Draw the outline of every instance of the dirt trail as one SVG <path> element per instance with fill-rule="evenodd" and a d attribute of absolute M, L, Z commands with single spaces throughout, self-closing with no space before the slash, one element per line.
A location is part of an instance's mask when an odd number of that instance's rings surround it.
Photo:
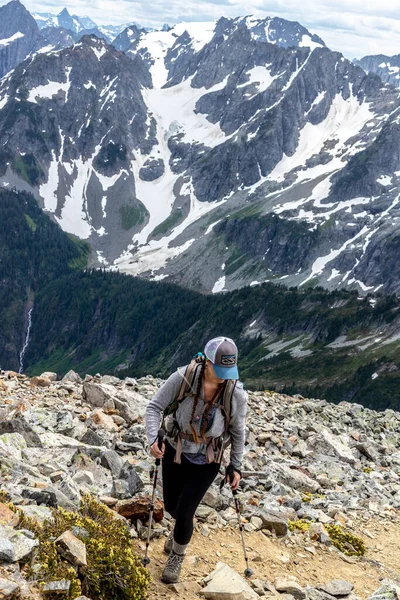
<path fill-rule="evenodd" d="M 301 585 L 316 585 L 337 578 L 350 580 L 354 585 L 357 596 L 364 600 L 380 586 L 380 579 L 400 577 L 400 515 L 392 522 L 382 523 L 377 519 L 359 522 L 355 527 L 357 534 L 363 538 L 367 548 L 367 552 L 363 560 L 352 563 L 345 562 L 335 550 L 319 545 L 315 548 L 315 555 L 304 549 L 301 545 L 293 544 L 288 540 L 282 540 L 266 537 L 262 532 L 246 533 L 246 545 L 248 549 L 251 566 L 254 571 L 254 578 L 273 582 L 276 576 L 295 576 Z M 242 574 L 245 567 L 238 531 L 228 529 L 224 530 L 212 530 L 207 538 L 195 531 L 183 569 L 182 584 L 179 596 L 187 600 L 198 600 L 197 585 L 215 566 L 220 559 Z M 174 599 L 178 597 L 174 590 L 160 582 L 160 575 L 166 559 L 163 550 L 164 538 L 152 542 L 150 554 L 152 560 L 149 568 L 153 578 L 148 599 L 153 600 L 161 598 Z M 145 547 L 137 541 L 137 548 L 141 553 L 140 546 Z M 374 540 L 369 537 L 366 531 L 374 536 Z M 305 543 L 309 548 L 311 543 Z"/>

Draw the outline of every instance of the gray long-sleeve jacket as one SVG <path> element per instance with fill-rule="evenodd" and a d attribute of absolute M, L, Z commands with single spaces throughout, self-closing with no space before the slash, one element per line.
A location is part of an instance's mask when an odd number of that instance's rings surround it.
<path fill-rule="evenodd" d="M 149 446 L 153 444 L 156 439 L 160 424 L 161 414 L 177 396 L 182 382 L 186 367 L 182 367 L 172 374 L 153 397 L 147 406 L 146 413 L 146 429 Z M 240 469 L 243 456 L 245 439 L 245 421 L 247 406 L 247 396 L 242 383 L 238 381 L 233 394 L 229 427 L 229 432 L 231 436 L 231 448 L 230 461 L 233 467 Z M 191 434 L 190 421 L 193 405 L 193 397 L 189 396 L 180 403 L 176 413 L 176 418 L 182 432 Z M 207 437 L 218 437 L 223 434 L 225 427 L 225 419 L 221 410 L 217 408 L 211 428 L 207 430 Z M 190 454 L 206 453 L 206 444 L 202 443 L 198 444 L 189 440 L 182 440 L 182 452 Z M 203 414 L 204 404 L 203 388 L 200 394 L 195 416 L 199 417 Z M 167 435 L 167 440 L 176 449 L 176 442 Z M 194 426 L 199 430 L 200 419 L 194 421 Z M 196 389 L 196 380 L 193 384 L 193 388 Z"/>

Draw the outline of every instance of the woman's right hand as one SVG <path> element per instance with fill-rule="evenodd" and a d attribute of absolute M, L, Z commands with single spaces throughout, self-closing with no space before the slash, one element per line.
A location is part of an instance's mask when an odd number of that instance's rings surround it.
<path fill-rule="evenodd" d="M 158 440 L 156 440 L 152 445 L 150 448 L 150 453 L 154 458 L 159 459 L 163 458 L 165 450 L 165 445 L 163 442 L 161 450 L 158 446 Z"/>

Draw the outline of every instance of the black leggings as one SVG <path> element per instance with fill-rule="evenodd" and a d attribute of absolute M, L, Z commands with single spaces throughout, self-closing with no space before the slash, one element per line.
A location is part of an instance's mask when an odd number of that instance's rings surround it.
<path fill-rule="evenodd" d="M 162 462 L 163 492 L 165 508 L 176 521 L 174 532 L 174 539 L 177 544 L 184 545 L 189 543 L 193 533 L 193 519 L 197 508 L 206 492 L 216 477 L 220 467 L 219 463 L 199 464 L 193 464 L 182 455 L 181 464 L 174 463 L 175 449 L 166 441 L 165 453 Z"/>

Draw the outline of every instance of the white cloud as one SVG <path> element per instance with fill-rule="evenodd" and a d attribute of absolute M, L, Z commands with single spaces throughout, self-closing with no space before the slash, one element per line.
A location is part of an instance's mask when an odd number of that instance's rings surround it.
<path fill-rule="evenodd" d="M 183 20 L 196 21 L 213 20 L 222 16 L 231 17 L 254 13 L 260 16 L 280 16 L 289 20 L 298 21 L 323 38 L 329 47 L 342 52 L 350 58 L 379 53 L 392 54 L 400 54 L 400 0 L 311 0 L 250 0 L 246 2 L 234 0 L 159 0 L 114 0 L 68 0 L 67 6 L 70 12 L 80 15 L 89 15 L 100 24 L 118 24 L 135 21 L 147 26 L 160 27 L 164 22 L 173 23 Z M 26 0 L 25 5 L 31 12 L 59 12 L 61 7 L 57 0 Z M 6 0 L 0 0 L 0 4 L 5 4 Z"/>

